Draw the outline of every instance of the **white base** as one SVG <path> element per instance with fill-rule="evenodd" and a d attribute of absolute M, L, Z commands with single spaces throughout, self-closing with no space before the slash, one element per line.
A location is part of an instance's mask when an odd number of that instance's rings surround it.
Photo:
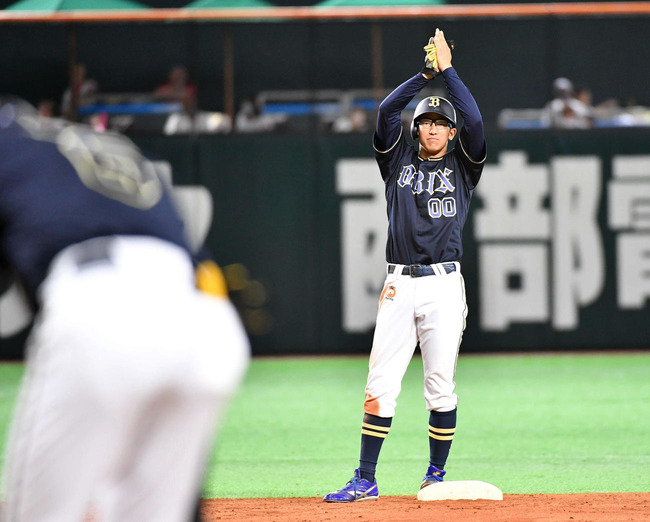
<path fill-rule="evenodd" d="M 480 481 L 449 481 L 429 485 L 419 491 L 416 498 L 421 501 L 444 500 L 475 500 L 479 499 L 494 500 L 503 500 L 503 493 L 496 487 L 488 483 Z"/>

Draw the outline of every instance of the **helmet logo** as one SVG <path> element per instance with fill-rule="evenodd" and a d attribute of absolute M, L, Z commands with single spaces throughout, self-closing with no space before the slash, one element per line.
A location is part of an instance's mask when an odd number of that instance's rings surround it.
<path fill-rule="evenodd" d="M 432 97 L 430 100 L 429 105 L 431 107 L 439 107 L 440 105 L 440 99 L 436 97 Z"/>

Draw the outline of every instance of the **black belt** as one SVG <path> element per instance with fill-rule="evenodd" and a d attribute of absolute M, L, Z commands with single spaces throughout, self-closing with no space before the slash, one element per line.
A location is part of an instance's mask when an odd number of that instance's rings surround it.
<path fill-rule="evenodd" d="M 418 264 L 414 265 L 405 265 L 402 270 L 402 275 L 409 275 L 412 277 L 419 277 L 433 275 L 437 275 L 437 274 L 432 265 L 421 265 Z M 442 263 L 441 265 L 446 273 L 448 274 L 456 271 L 456 264 L 451 262 L 449 263 Z M 388 264 L 388 273 L 390 274 L 395 273 L 396 265 L 392 264 Z"/>

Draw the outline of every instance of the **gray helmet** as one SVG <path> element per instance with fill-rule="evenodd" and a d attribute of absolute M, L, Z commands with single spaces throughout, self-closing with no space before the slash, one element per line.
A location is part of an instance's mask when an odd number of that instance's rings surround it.
<path fill-rule="evenodd" d="M 411 136 L 416 140 L 418 139 L 419 131 L 418 127 L 420 119 L 426 114 L 436 114 L 442 117 L 451 123 L 452 127 L 456 127 L 456 111 L 451 102 L 444 98 L 437 96 L 431 96 L 420 101 L 416 107 L 411 124 Z"/>

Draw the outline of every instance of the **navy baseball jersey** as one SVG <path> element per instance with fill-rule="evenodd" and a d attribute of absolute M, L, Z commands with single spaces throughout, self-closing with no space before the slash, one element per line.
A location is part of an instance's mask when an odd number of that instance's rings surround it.
<path fill-rule="evenodd" d="M 417 149 L 407 141 L 402 130 L 401 112 L 429 81 L 420 74 L 403 83 L 381 103 L 374 139 L 375 155 L 384 181 L 389 225 L 386 252 L 386 262 L 408 265 L 413 264 L 429 264 L 460 260 L 462 256 L 462 233 L 468 212 L 472 193 L 481 175 L 485 158 L 485 143 L 480 113 L 473 98 L 452 67 L 442 72 L 453 103 L 463 117 L 464 125 L 460 133 L 457 146 L 440 158 L 426 160 L 420 157 Z"/>
<path fill-rule="evenodd" d="M 68 246 L 91 238 L 115 235 L 143 235 L 156 237 L 187 248 L 182 223 L 162 182 L 149 162 L 145 161 L 133 144 L 126 138 L 112 134 L 100 135 L 83 126 L 73 125 L 45 128 L 28 119 L 18 123 L 11 105 L 5 105 L 0 116 L 0 262 L 7 266 L 22 283 L 33 302 L 37 289 L 46 276 L 50 263 L 56 254 Z"/>

